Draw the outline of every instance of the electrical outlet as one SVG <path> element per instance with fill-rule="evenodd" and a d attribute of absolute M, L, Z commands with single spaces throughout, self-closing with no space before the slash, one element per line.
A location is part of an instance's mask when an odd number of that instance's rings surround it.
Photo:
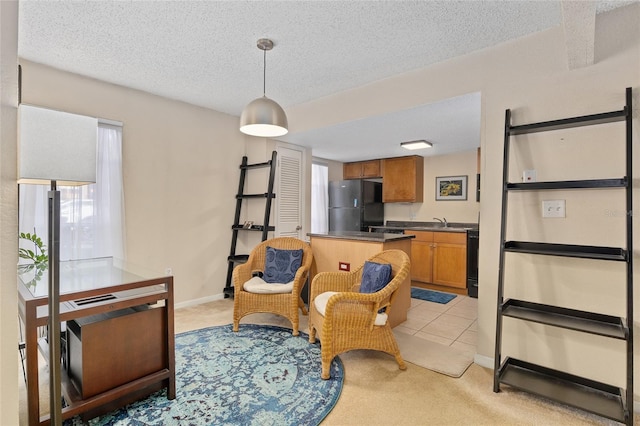
<path fill-rule="evenodd" d="M 344 262 L 339 262 L 339 269 L 340 271 L 344 271 L 346 272 L 350 271 L 350 263 Z"/>
<path fill-rule="evenodd" d="M 523 172 L 522 181 L 525 183 L 536 182 L 536 170 L 524 170 Z"/>
<path fill-rule="evenodd" d="M 543 200 L 542 203 L 542 216 L 548 218 L 566 218 L 565 204 L 565 200 Z"/>

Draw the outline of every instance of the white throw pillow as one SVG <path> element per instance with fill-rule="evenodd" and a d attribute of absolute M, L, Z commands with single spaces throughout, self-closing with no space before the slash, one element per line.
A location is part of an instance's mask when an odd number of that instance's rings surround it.
<path fill-rule="evenodd" d="M 314 304 L 316 309 L 323 317 L 325 316 L 326 306 L 331 296 L 339 293 L 330 291 L 328 292 L 324 292 L 318 295 L 314 300 Z M 374 325 L 378 326 L 382 326 L 386 324 L 388 317 L 387 313 L 378 313 L 375 320 Z"/>
<path fill-rule="evenodd" d="M 291 293 L 293 290 L 294 282 L 292 281 L 288 283 L 283 284 L 273 283 L 266 283 L 261 277 L 255 276 L 243 284 L 243 289 L 249 293 L 264 294 L 274 294 Z"/>

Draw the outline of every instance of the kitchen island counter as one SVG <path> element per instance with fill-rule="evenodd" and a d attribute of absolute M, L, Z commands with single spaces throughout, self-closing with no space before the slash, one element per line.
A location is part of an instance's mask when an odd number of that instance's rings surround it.
<path fill-rule="evenodd" d="M 384 250 L 396 249 L 404 251 L 411 257 L 411 240 L 415 236 L 402 234 L 344 231 L 334 231 L 327 233 L 319 234 L 309 233 L 310 243 L 314 257 L 309 281 L 313 286 L 313 278 L 318 272 L 333 271 L 352 271 L 364 264 L 367 259 Z M 410 292 L 411 280 L 408 275 L 406 279 L 401 285 L 389 316 L 390 325 L 394 327 L 406 320 L 411 301 Z"/>
<path fill-rule="evenodd" d="M 393 233 L 362 232 L 352 231 L 332 231 L 327 233 L 309 233 L 308 236 L 314 238 L 321 238 L 340 239 L 362 241 L 366 241 L 378 243 L 390 242 L 394 241 L 414 238 L 414 235 L 408 235 Z"/>

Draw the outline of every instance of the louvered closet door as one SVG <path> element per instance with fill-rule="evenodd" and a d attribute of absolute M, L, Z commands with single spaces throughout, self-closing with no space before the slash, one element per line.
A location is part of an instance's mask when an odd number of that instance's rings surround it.
<path fill-rule="evenodd" d="M 302 152 L 283 147 L 278 147 L 278 166 L 277 170 L 278 184 L 278 188 L 276 192 L 276 229 L 275 234 L 278 236 L 289 236 L 304 239 L 302 233 L 302 195 L 301 191 L 302 173 Z"/>

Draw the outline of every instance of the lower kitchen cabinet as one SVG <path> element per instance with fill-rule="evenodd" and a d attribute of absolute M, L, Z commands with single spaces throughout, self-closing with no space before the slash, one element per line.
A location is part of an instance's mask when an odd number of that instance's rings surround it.
<path fill-rule="evenodd" d="M 466 259 L 467 255 L 466 238 L 466 232 L 439 232 L 406 230 L 405 234 L 415 235 L 411 245 L 411 279 L 416 282 L 426 284 L 426 287 L 462 294 L 466 294 Z"/>
<path fill-rule="evenodd" d="M 405 234 L 415 235 L 415 238 L 411 242 L 411 277 L 412 281 L 426 282 L 431 283 L 433 280 L 433 268 L 432 263 L 434 247 L 433 246 L 433 232 L 423 231 L 405 231 Z"/>
<path fill-rule="evenodd" d="M 434 232 L 434 239 L 433 268 L 433 283 L 446 286 L 466 289 L 466 259 L 467 255 L 466 238 L 466 233 Z"/>

